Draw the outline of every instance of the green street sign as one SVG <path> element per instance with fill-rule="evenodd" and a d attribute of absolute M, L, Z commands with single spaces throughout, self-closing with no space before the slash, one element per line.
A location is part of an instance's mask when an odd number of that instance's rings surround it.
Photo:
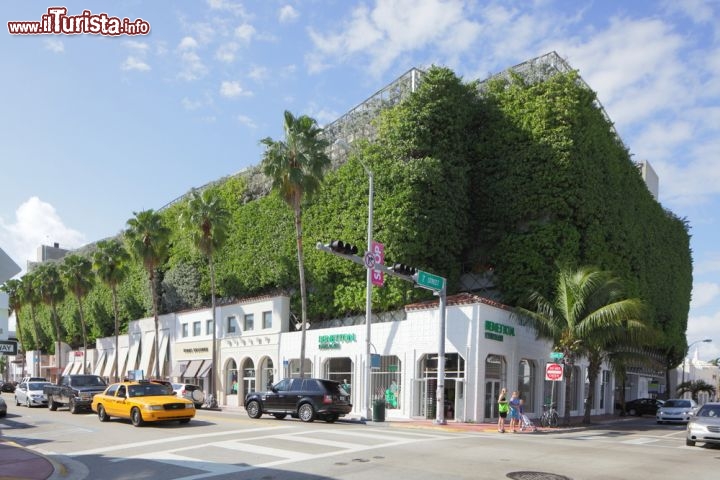
<path fill-rule="evenodd" d="M 552 360 L 553 359 L 558 360 L 563 358 L 564 356 L 565 355 L 561 352 L 551 352 L 550 356 Z"/>
<path fill-rule="evenodd" d="M 431 290 L 440 291 L 442 290 L 445 284 L 445 278 L 435 275 L 419 270 L 417 278 L 417 284 L 420 286 Z"/>

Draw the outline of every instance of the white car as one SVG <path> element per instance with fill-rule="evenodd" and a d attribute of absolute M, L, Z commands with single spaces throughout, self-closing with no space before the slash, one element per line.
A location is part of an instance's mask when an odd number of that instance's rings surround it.
<path fill-rule="evenodd" d="M 663 405 L 657 410 L 656 417 L 657 423 L 660 424 L 667 422 L 672 423 L 688 423 L 697 409 L 697 403 L 691 399 L 670 399 L 665 401 Z"/>
<path fill-rule="evenodd" d="M 48 398 L 43 392 L 43 387 L 52 383 L 45 381 L 31 381 L 21 383 L 16 387 L 15 394 L 15 401 L 18 406 L 22 404 L 28 407 L 37 406 L 48 406 Z"/>
<path fill-rule="evenodd" d="M 707 403 L 702 406 L 688 423 L 687 427 L 686 446 L 695 446 L 696 442 L 720 444 L 720 403 Z"/>
<path fill-rule="evenodd" d="M 180 383 L 173 383 L 172 386 L 173 390 L 178 397 L 185 398 L 194 402 L 196 408 L 200 409 L 203 405 L 205 400 L 205 395 L 201 387 L 197 385 Z"/>

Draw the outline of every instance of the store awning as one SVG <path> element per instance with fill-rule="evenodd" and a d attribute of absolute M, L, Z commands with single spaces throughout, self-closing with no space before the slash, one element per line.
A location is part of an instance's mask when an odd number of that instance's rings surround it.
<path fill-rule="evenodd" d="M 122 371 L 123 375 L 120 376 L 124 377 L 128 377 L 128 371 L 135 370 L 137 369 L 138 355 L 139 348 L 140 346 L 140 342 L 136 342 L 131 345 L 129 351 L 127 361 L 125 367 Z"/>
<path fill-rule="evenodd" d="M 94 369 L 93 372 L 94 375 L 99 375 L 103 372 L 104 368 L 106 362 L 105 361 L 107 356 L 106 352 L 102 352 L 100 357 L 96 364 Z"/>
<path fill-rule="evenodd" d="M 81 361 L 77 361 L 73 363 L 73 367 L 70 373 L 73 374 L 78 374 L 82 373 L 83 366 L 83 362 Z"/>
<path fill-rule="evenodd" d="M 155 334 L 153 332 L 143 337 L 142 342 L 141 363 L 140 361 L 139 369 L 143 371 L 146 378 L 152 377 L 152 374 L 155 354 L 155 342 L 154 344 Z"/>
<path fill-rule="evenodd" d="M 114 350 L 113 352 L 107 355 L 107 360 L 102 371 L 103 372 L 99 374 L 104 377 L 109 378 L 114 375 L 113 369 L 117 351 L 116 353 Z"/>
<path fill-rule="evenodd" d="M 203 378 L 208 377 L 210 372 L 212 368 L 212 361 L 210 360 L 205 360 L 202 366 L 199 370 L 196 376 L 196 377 L 201 378 Z"/>
<path fill-rule="evenodd" d="M 157 363 L 153 362 L 149 371 L 152 372 L 148 377 L 164 377 L 163 373 L 167 371 L 166 367 L 166 363 L 168 358 L 168 351 L 169 337 L 166 335 L 161 338 L 159 346 L 159 350 L 160 366 L 161 371 L 159 374 L 155 370 L 156 364 Z"/>
<path fill-rule="evenodd" d="M 182 377 L 190 363 L 190 361 L 178 361 L 180 362 L 176 362 L 171 373 L 171 377 Z"/>
<path fill-rule="evenodd" d="M 69 362 L 65 367 L 62 373 L 62 376 L 66 376 L 70 374 L 75 365 L 75 362 Z"/>
<path fill-rule="evenodd" d="M 191 360 L 185 371 L 181 377 L 188 378 L 193 378 L 197 377 L 197 373 L 202 366 L 204 360 Z"/>

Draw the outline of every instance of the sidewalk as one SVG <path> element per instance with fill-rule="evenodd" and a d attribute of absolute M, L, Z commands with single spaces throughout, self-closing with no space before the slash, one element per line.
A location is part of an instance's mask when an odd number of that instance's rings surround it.
<path fill-rule="evenodd" d="M 13 442 L 0 440 L 0 480 L 45 480 L 51 477 L 56 470 L 56 465 L 44 456 L 31 450 L 25 448 Z M 57 471 L 63 470 L 61 466 L 58 466 Z"/>

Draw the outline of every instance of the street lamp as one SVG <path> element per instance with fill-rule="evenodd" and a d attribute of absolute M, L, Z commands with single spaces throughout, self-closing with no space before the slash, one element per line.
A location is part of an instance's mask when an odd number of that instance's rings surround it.
<path fill-rule="evenodd" d="M 685 352 L 685 355 L 683 360 L 682 381 L 681 383 L 685 383 L 685 371 L 687 356 L 692 346 L 699 343 L 708 343 L 712 342 L 712 339 L 708 338 L 696 341 L 689 344 Z"/>

